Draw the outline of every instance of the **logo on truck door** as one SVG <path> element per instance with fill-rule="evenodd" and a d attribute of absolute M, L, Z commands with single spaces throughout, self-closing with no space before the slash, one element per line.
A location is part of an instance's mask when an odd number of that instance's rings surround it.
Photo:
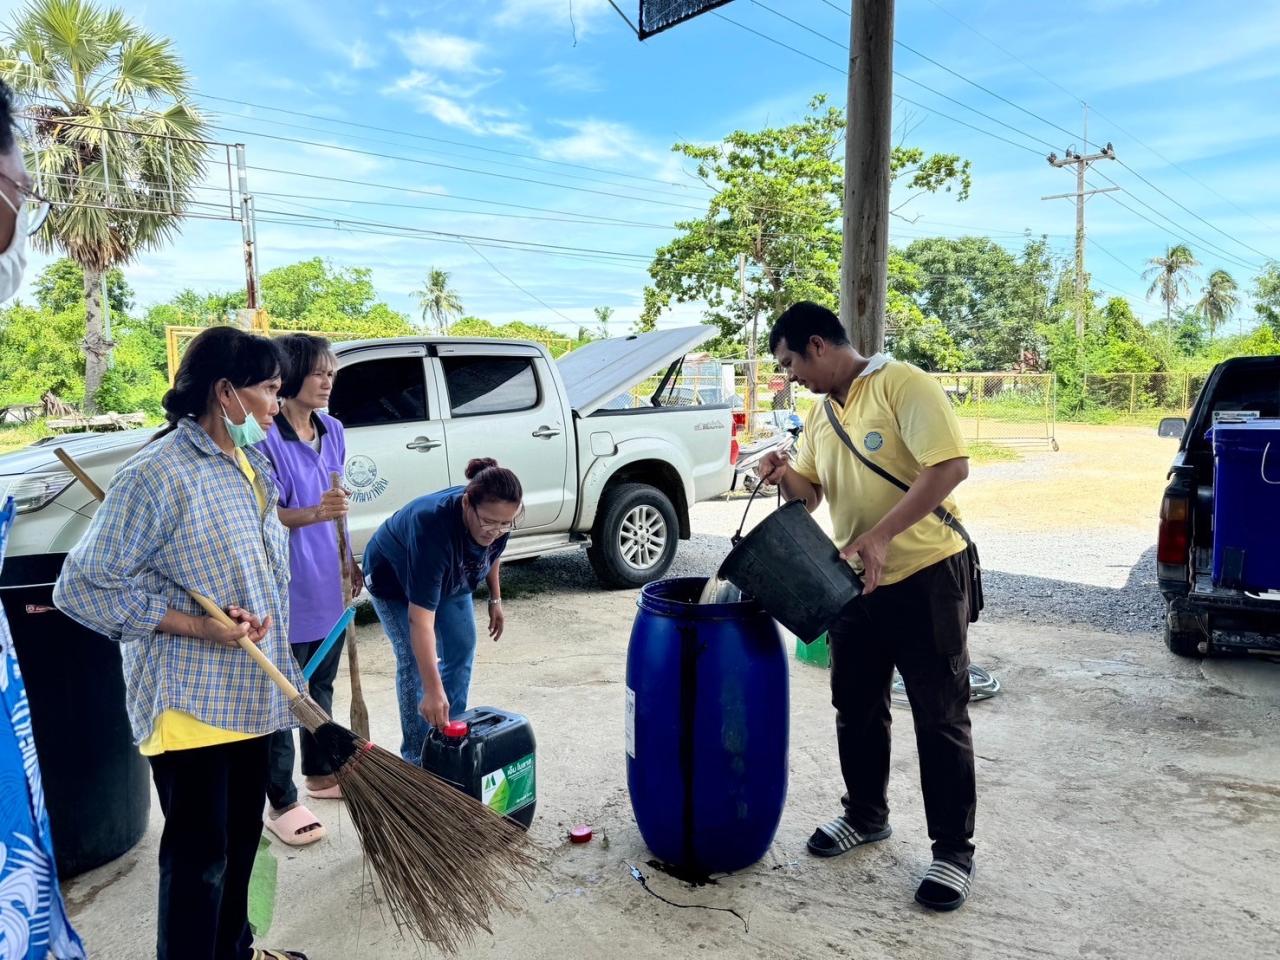
<path fill-rule="evenodd" d="M 350 458 L 347 462 L 345 472 L 347 484 L 351 491 L 352 500 L 357 503 L 368 503 L 384 493 L 390 483 L 386 479 L 379 476 L 376 463 L 367 456 L 359 455 Z"/>

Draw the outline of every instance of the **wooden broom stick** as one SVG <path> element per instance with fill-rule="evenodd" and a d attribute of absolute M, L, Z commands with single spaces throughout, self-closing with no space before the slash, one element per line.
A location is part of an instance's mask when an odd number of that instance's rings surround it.
<path fill-rule="evenodd" d="M 368 709 L 363 695 L 354 623 L 348 623 L 345 639 L 348 661 L 351 690 L 350 723 L 352 731 L 358 736 L 367 740 L 370 736 Z M 354 588 L 351 582 L 352 568 L 349 564 L 349 549 L 345 517 L 335 518 L 336 537 L 343 590 L 344 606 L 349 606 L 353 599 Z M 340 475 L 335 471 L 331 473 L 331 487 L 336 490 L 341 489 Z"/>

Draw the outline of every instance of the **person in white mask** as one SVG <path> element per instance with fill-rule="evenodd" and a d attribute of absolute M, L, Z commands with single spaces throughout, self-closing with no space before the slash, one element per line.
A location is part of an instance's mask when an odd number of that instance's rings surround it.
<path fill-rule="evenodd" d="M 7 301 L 15 295 L 22 281 L 27 262 L 27 238 L 42 229 L 50 211 L 50 204 L 38 192 L 31 176 L 26 169 L 22 154 L 18 147 L 13 126 L 8 88 L 0 82 L 1 117 L 0 144 L 0 252 L 0 302 Z"/>
<path fill-rule="evenodd" d="M 26 692 L 7 621 L 0 607 L 0 779 L 8 792 L 0 808 L 0 890 L 26 891 L 28 895 L 6 896 L 0 928 L 0 956 L 48 956 L 60 960 L 84 960 L 86 950 L 68 921 L 60 892 Z M 0 252 L 0 301 L 9 301 L 21 284 L 26 263 L 27 234 L 43 225 L 49 207 L 37 194 L 16 140 L 9 89 L 0 81 Z M 0 504 L 0 561 L 2 565 L 6 537 L 14 516 L 12 497 Z"/>

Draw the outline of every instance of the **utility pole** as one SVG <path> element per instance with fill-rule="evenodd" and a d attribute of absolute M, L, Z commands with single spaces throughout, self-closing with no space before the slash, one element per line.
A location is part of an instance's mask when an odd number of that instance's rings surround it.
<path fill-rule="evenodd" d="M 258 308 L 259 290 L 256 251 L 256 228 L 254 220 L 253 198 L 248 189 L 245 144 L 235 144 L 238 181 L 243 250 L 246 274 L 246 300 L 248 309 L 255 312 Z"/>
<path fill-rule="evenodd" d="M 1076 168 L 1076 192 L 1041 197 L 1045 200 L 1074 198 L 1076 203 L 1075 278 L 1076 318 L 1076 335 L 1079 340 L 1083 340 L 1086 309 L 1085 256 L 1085 203 L 1088 197 L 1100 193 L 1116 191 L 1118 187 L 1085 190 L 1085 174 L 1091 164 L 1102 159 L 1116 160 L 1116 156 L 1112 145 L 1109 141 L 1100 153 L 1080 154 L 1069 147 L 1061 160 L 1054 152 L 1048 155 L 1047 160 L 1053 167 L 1062 168 L 1072 166 Z M 1083 142 L 1087 150 L 1087 103 L 1084 107 L 1084 129 Z"/>
<path fill-rule="evenodd" d="M 757 399 L 757 367 L 758 311 L 753 311 L 747 348 L 747 367 L 745 403 L 746 409 L 746 429 L 749 435 L 754 422 Z M 740 253 L 739 260 L 740 299 L 744 322 L 748 308 L 746 288 L 746 253 Z"/>
<path fill-rule="evenodd" d="M 856 348 L 866 356 L 883 350 L 887 283 L 887 245 L 892 114 L 892 77 L 894 30 L 894 0 L 852 0 L 851 11 L 841 274 L 839 303 L 841 320 Z"/>

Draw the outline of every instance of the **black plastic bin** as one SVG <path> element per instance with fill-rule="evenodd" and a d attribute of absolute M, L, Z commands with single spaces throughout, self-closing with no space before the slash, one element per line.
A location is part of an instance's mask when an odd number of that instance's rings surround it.
<path fill-rule="evenodd" d="M 27 691 L 60 880 L 66 880 L 118 858 L 137 844 L 146 831 L 151 799 L 149 767 L 133 742 L 125 707 L 125 692 L 118 644 L 75 623 L 53 607 L 52 591 L 63 556 L 7 558 L 0 579 L 0 596 L 10 627 Z"/>

